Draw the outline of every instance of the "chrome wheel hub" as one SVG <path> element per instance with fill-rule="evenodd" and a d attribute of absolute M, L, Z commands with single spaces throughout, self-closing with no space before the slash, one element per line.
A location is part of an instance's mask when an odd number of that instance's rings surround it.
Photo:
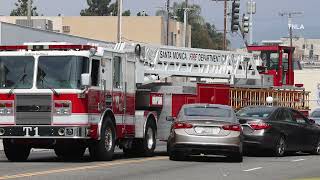
<path fill-rule="evenodd" d="M 113 143 L 112 138 L 113 140 L 112 133 L 112 132 L 110 128 L 107 128 L 105 132 L 105 149 L 108 151 L 110 151 L 112 147 Z"/>
<path fill-rule="evenodd" d="M 318 146 L 316 147 L 316 151 L 319 155 L 320 151 L 320 143 L 318 143 Z"/>
<path fill-rule="evenodd" d="M 285 144 L 283 139 L 280 139 L 279 145 L 278 148 L 278 154 L 281 155 L 284 153 L 285 149 Z"/>
<path fill-rule="evenodd" d="M 152 128 L 148 128 L 146 136 L 147 140 L 147 145 L 148 149 L 152 149 L 152 148 L 154 144 L 154 134 Z"/>

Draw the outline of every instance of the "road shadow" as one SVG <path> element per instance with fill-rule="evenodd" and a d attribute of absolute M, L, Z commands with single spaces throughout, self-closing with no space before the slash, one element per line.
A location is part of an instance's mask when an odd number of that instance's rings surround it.
<path fill-rule="evenodd" d="M 267 151 L 257 151 L 255 152 L 244 152 L 244 156 L 251 157 L 276 157 L 273 152 Z M 286 152 L 285 155 L 287 157 L 292 157 L 307 156 L 311 156 L 311 154 L 310 153 L 298 152 Z"/>
<path fill-rule="evenodd" d="M 31 163 L 29 162 L 36 163 L 45 163 L 43 162 L 52 163 L 81 163 L 100 162 L 108 162 L 106 161 L 96 161 L 94 160 L 90 157 L 88 152 L 86 152 L 84 156 L 82 158 L 75 160 L 66 160 L 58 157 L 52 152 L 48 152 L 50 151 L 46 152 L 31 152 L 30 156 L 28 160 L 24 162 L 17 162 L 20 163 Z M 126 156 L 121 152 L 116 152 L 113 157 L 113 160 L 132 159 L 146 158 L 143 156 L 136 156 L 130 157 Z M 0 163 L 12 163 L 5 158 L 5 154 L 0 152 Z M 155 152 L 154 156 L 167 156 L 167 153 L 162 151 L 158 152 Z"/>
<path fill-rule="evenodd" d="M 182 161 L 193 162 L 206 162 L 223 163 L 240 163 L 238 162 L 234 162 L 231 158 L 223 156 L 187 156 L 189 157 L 185 157 L 187 158 Z"/>

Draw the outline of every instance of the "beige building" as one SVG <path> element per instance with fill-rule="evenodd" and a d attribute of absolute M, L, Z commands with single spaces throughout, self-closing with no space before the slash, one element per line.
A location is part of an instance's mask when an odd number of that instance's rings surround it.
<path fill-rule="evenodd" d="M 296 47 L 296 57 L 300 60 L 308 62 L 309 61 L 320 61 L 320 39 L 315 39 L 297 38 L 293 38 L 293 46 Z M 284 45 L 290 45 L 290 39 L 288 38 L 281 38 L 281 42 L 282 41 Z"/>
<path fill-rule="evenodd" d="M 306 91 L 310 91 L 311 92 L 310 97 L 310 109 L 313 109 L 320 106 L 318 103 L 318 100 L 320 104 L 320 88 L 319 90 L 318 88 L 318 84 L 320 84 L 320 69 L 305 69 L 301 70 L 295 70 L 295 83 L 298 84 L 304 84 Z"/>
<path fill-rule="evenodd" d="M 300 61 L 309 62 L 320 61 L 320 39 L 308 39 L 300 37 L 294 37 L 292 40 L 293 45 L 296 49 L 295 50 L 294 58 L 300 60 Z M 262 44 L 270 45 L 271 44 L 278 44 L 288 46 L 290 46 L 290 38 L 282 38 L 279 40 L 268 40 L 262 41 Z"/>
<path fill-rule="evenodd" d="M 46 20 L 45 22 L 47 26 L 44 28 L 38 22 L 36 26 L 34 22 L 33 24 L 34 28 L 44 29 L 67 34 L 104 41 L 115 42 L 117 41 L 117 16 L 38 16 L 31 19 Z M 167 42 L 167 24 L 165 19 L 160 16 L 123 16 L 122 27 L 123 30 L 122 35 L 122 41 L 127 42 L 136 42 L 165 45 Z M 183 23 L 174 20 L 170 20 L 169 31 L 169 45 L 177 46 L 179 47 L 183 46 Z M 6 16 L 0 16 L 0 21 L 10 23 L 23 25 L 20 21 L 26 19 L 26 17 Z M 189 47 L 191 47 L 191 27 L 188 25 L 188 37 Z"/>

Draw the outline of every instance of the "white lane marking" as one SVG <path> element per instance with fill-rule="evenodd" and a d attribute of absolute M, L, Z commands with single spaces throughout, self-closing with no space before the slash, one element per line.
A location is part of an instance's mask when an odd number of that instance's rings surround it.
<path fill-rule="evenodd" d="M 248 170 L 243 170 L 244 172 L 248 172 L 258 170 L 263 168 L 261 167 L 255 167 L 257 168 L 246 169 Z"/>
<path fill-rule="evenodd" d="M 292 162 L 296 162 L 303 161 L 306 159 L 294 159 L 296 160 L 292 160 Z"/>

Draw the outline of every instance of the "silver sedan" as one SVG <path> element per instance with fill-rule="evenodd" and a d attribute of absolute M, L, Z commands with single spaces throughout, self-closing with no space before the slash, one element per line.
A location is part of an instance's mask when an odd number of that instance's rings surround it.
<path fill-rule="evenodd" d="M 203 154 L 204 155 L 223 155 L 229 157 L 236 162 L 242 162 L 242 130 L 233 110 L 230 106 L 211 104 L 189 104 L 182 107 L 176 119 L 168 116 L 167 121 L 173 121 L 167 146 L 169 155 L 171 160 L 183 160 L 186 156 Z"/>

